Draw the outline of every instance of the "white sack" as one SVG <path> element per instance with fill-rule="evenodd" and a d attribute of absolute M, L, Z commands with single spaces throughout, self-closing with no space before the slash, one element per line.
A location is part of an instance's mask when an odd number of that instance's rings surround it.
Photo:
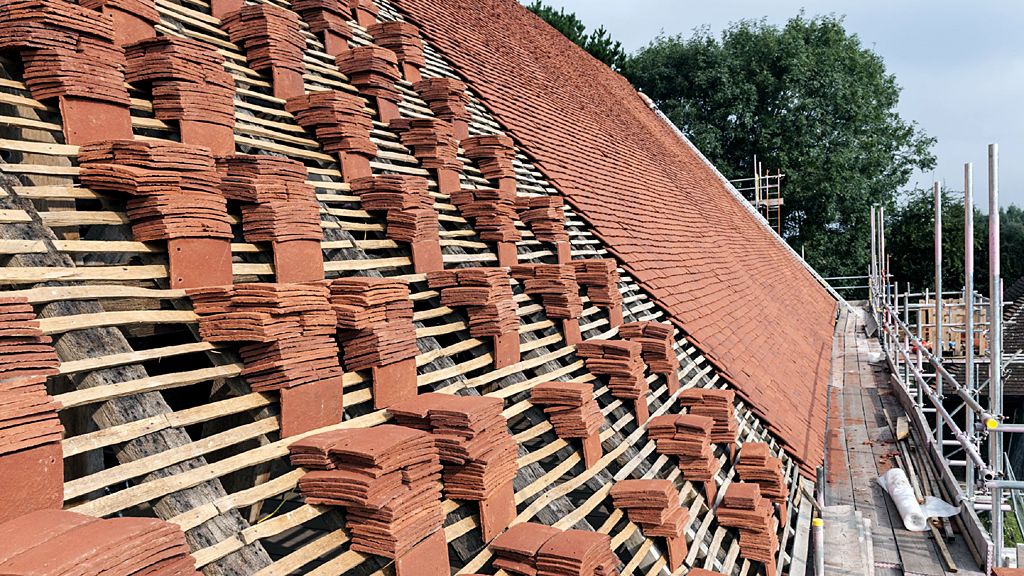
<path fill-rule="evenodd" d="M 927 518 L 932 517 L 949 517 L 959 513 L 959 507 L 953 506 L 938 498 L 930 496 L 926 497 L 923 505 L 918 502 L 913 489 L 904 471 L 898 468 L 892 468 L 877 479 L 878 483 L 891 497 L 904 522 L 906 529 L 913 531 L 924 531 L 928 529 Z"/>

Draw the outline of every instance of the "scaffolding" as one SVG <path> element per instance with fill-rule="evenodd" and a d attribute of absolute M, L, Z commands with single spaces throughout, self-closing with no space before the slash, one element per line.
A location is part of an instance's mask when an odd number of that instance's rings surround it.
<path fill-rule="evenodd" d="M 765 170 L 755 154 L 753 161 L 754 171 L 751 177 L 735 179 L 730 181 L 738 191 L 749 201 L 768 224 L 780 237 L 782 234 L 782 207 L 784 203 L 781 194 L 782 181 L 785 175 L 777 168 L 773 174 L 770 170 Z"/>
<path fill-rule="evenodd" d="M 942 281 L 943 266 L 940 187 L 934 183 L 934 232 L 935 292 L 912 293 L 907 285 L 901 293 L 890 272 L 886 241 L 884 207 L 871 207 L 870 304 L 888 364 L 899 386 L 894 387 L 922 437 L 929 439 L 927 449 L 950 491 L 964 503 L 959 521 L 976 549 L 987 562 L 987 570 L 1016 563 L 1015 556 L 1004 554 L 1004 513 L 1016 513 L 1024 483 L 1013 478 L 1003 450 L 1003 434 L 1024 433 L 1024 425 L 1008 423 L 1004 418 L 1002 375 L 1008 363 L 1018 361 L 1016 354 L 1004 359 L 1002 347 L 1003 304 L 999 241 L 999 208 L 989 209 L 989 295 L 976 294 L 974 287 L 974 234 L 972 218 L 965 218 L 964 265 L 965 286 L 958 292 L 943 292 Z M 993 143 L 988 150 L 989 207 L 998 207 L 998 148 Z M 969 162 L 964 169 L 964 204 L 967 215 L 973 210 L 973 167 Z M 962 375 L 950 372 L 949 367 L 963 365 Z"/>

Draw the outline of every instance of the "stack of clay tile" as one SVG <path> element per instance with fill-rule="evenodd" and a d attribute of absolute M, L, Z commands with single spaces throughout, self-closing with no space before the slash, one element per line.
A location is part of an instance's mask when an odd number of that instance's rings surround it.
<path fill-rule="evenodd" d="M 614 576 L 618 574 L 619 559 L 612 553 L 610 536 L 597 532 L 578 530 L 563 530 L 550 526 L 528 522 L 514 525 L 490 543 L 489 548 L 494 555 L 493 566 L 510 573 L 531 576 Z"/>
<path fill-rule="evenodd" d="M 626 510 L 630 521 L 640 526 L 647 538 L 658 537 L 669 539 L 670 556 L 671 562 L 670 569 L 674 571 L 682 561 L 686 549 L 685 532 L 689 522 L 689 514 L 687 509 L 682 507 L 679 498 L 679 491 L 671 481 L 666 479 L 627 479 L 615 483 L 609 493 L 616 508 Z"/>
<path fill-rule="evenodd" d="M 288 100 L 285 106 L 286 110 L 294 115 L 298 124 L 304 128 L 313 131 L 324 152 L 332 154 L 343 152 L 354 153 L 371 158 L 377 156 L 377 147 L 370 139 L 370 133 L 373 127 L 372 115 L 366 108 L 366 103 L 362 97 L 345 92 L 330 90 L 312 92 Z"/>
<path fill-rule="evenodd" d="M 547 242 L 569 242 L 569 237 L 564 225 L 563 198 L 554 196 L 540 196 L 536 197 L 517 197 L 517 208 L 519 219 L 531 229 L 538 241 Z"/>
<path fill-rule="evenodd" d="M 370 45 L 357 47 L 338 55 L 335 60 L 337 67 L 363 95 L 379 98 L 396 103 L 402 99 L 396 88 L 395 83 L 400 77 L 397 55 L 391 50 L 380 46 Z"/>
<path fill-rule="evenodd" d="M 426 240 L 438 240 L 438 218 L 433 206 L 433 200 L 428 191 L 426 178 L 403 175 L 379 175 L 353 179 L 350 183 L 352 193 L 359 196 L 364 209 L 368 211 L 387 211 L 387 236 L 398 242 L 414 243 Z"/>
<path fill-rule="evenodd" d="M 107 7 L 117 8 L 132 15 L 145 22 L 151 25 L 155 25 L 160 23 L 160 16 L 153 0 L 81 0 L 80 5 L 86 8 L 97 10 Z"/>
<path fill-rule="evenodd" d="M 409 296 L 408 285 L 402 281 L 388 278 L 351 277 L 332 280 L 329 287 L 331 305 L 337 316 L 338 337 L 344 351 L 345 367 L 351 371 L 365 370 L 373 366 L 390 365 L 397 361 L 413 358 L 418 354 L 413 316 L 413 306 Z"/>
<path fill-rule="evenodd" d="M 772 503 L 766 498 L 762 497 L 759 486 L 753 483 L 735 482 L 729 486 L 723 499 L 716 512 L 716 517 L 720 525 L 738 529 L 740 533 L 739 545 L 741 555 L 747 559 L 764 563 L 768 568 L 767 574 L 775 573 L 775 556 L 779 547 L 778 538 L 774 528 Z"/>
<path fill-rule="evenodd" d="M 655 441 L 657 453 L 677 457 L 679 467 L 686 479 L 692 481 L 711 482 L 719 469 L 721 463 L 715 458 L 710 439 L 714 420 L 704 416 L 669 414 L 653 417 L 648 424 L 648 436 Z"/>
<path fill-rule="evenodd" d="M 47 393 L 45 383 L 48 376 L 57 374 L 59 362 L 49 337 L 42 334 L 31 305 L 22 297 L 0 297 L 0 455 L 32 448 L 61 440 L 63 429 L 57 415 L 58 406 Z"/>
<path fill-rule="evenodd" d="M 737 434 L 737 426 L 734 414 L 734 408 L 735 392 L 730 390 L 714 389 L 691 388 L 681 393 L 679 397 L 680 405 L 688 408 L 690 414 L 706 416 L 711 418 L 715 421 L 711 431 L 711 442 L 718 444 L 726 444 L 734 451 Z"/>
<path fill-rule="evenodd" d="M 453 129 L 450 123 L 436 118 L 398 118 L 390 121 L 390 128 L 399 133 L 403 145 L 411 149 L 414 155 L 425 169 L 444 169 L 459 170 L 463 167 L 458 157 L 458 142 L 455 137 Z"/>
<path fill-rule="evenodd" d="M 485 500 L 497 490 L 515 478 L 517 470 L 517 444 L 509 432 L 502 412 L 504 405 L 502 399 L 482 396 L 463 396 L 435 393 L 428 393 L 388 408 L 398 424 L 432 432 L 444 467 L 443 477 L 444 491 L 448 498 L 475 501 Z"/>
<path fill-rule="evenodd" d="M 60 96 L 72 96 L 126 105 L 130 100 L 124 82 L 125 59 L 123 50 L 114 44 L 113 18 L 66 0 L 11 0 L 5 2 L 0 13 L 0 49 L 21 49 L 24 68 L 24 80 L 36 100 L 44 100 Z"/>
<path fill-rule="evenodd" d="M 593 385 L 589 383 L 552 381 L 538 384 L 531 391 L 531 403 L 543 407 L 557 436 L 562 439 L 585 438 L 600 431 L 604 417 L 593 395 Z"/>
<path fill-rule="evenodd" d="M 207 44 L 192 39 L 170 36 L 162 36 L 133 43 L 126 48 L 127 67 L 126 80 L 131 83 L 148 82 L 152 85 L 154 115 L 160 120 L 196 120 L 229 127 L 234 126 L 234 98 L 235 90 L 233 78 L 223 68 L 222 57 Z"/>
<path fill-rule="evenodd" d="M 616 262 L 611 259 L 588 259 L 572 261 L 576 269 L 577 283 L 587 288 L 587 295 L 591 303 L 598 306 L 614 308 L 621 307 L 622 297 L 618 287 L 619 279 Z"/>
<path fill-rule="evenodd" d="M 671 324 L 655 322 L 633 322 L 619 326 L 619 336 L 627 340 L 639 342 L 642 347 L 642 353 L 643 359 L 652 372 L 660 374 L 674 374 L 678 368 L 678 360 L 673 349 L 673 328 Z"/>
<path fill-rule="evenodd" d="M 579 318 L 583 312 L 583 304 L 579 294 L 579 286 L 576 281 L 574 267 L 570 265 L 550 264 L 527 264 L 511 266 L 511 274 L 513 278 L 522 282 L 526 293 L 540 296 L 547 316 L 556 319 Z"/>
<path fill-rule="evenodd" d="M 462 140 L 461 144 L 465 151 L 466 156 L 472 160 L 476 161 L 484 178 L 491 180 L 515 177 L 513 162 L 515 155 L 514 143 L 511 138 L 502 134 L 493 134 L 472 137 Z"/>
<path fill-rule="evenodd" d="M 305 38 L 302 33 L 299 16 L 292 11 L 269 4 L 250 4 L 225 16 L 222 23 L 232 42 L 238 45 L 245 51 L 249 67 L 257 71 L 263 71 L 273 68 L 287 70 L 300 74 L 304 73 L 303 53 L 306 46 Z"/>
<path fill-rule="evenodd" d="M 242 207 L 244 238 L 250 242 L 263 242 L 297 240 L 322 240 L 323 235 L 319 213 L 319 207 L 313 187 L 306 183 L 307 173 L 305 167 L 299 162 L 285 158 L 266 155 L 246 155 L 236 154 L 222 159 L 219 163 L 223 173 L 223 193 L 229 199 L 245 203 Z"/>
<path fill-rule="evenodd" d="M 352 38 L 352 32 L 348 23 L 351 13 L 348 0 L 294 0 L 290 7 L 308 24 L 310 32 L 317 34 L 328 32 L 336 34 L 347 40 Z"/>
<path fill-rule="evenodd" d="M 786 485 L 784 480 L 782 460 L 771 455 L 767 444 L 760 442 L 749 442 L 741 446 L 736 470 L 739 477 L 745 482 L 751 482 L 759 485 L 761 494 L 779 504 L 785 504 L 787 497 Z"/>
<path fill-rule="evenodd" d="M 441 493 L 441 465 L 434 437 L 426 432 L 406 427 L 386 424 L 379 426 L 328 432 L 307 437 L 289 446 L 292 465 L 312 470 L 299 479 L 298 486 L 307 504 L 342 506 L 346 508 L 346 525 L 350 533 L 352 550 L 392 558 L 399 557 L 442 526 L 444 517 L 440 503 Z"/>
<path fill-rule="evenodd" d="M 641 356 L 641 345 L 634 342 L 619 340 L 590 339 L 577 345 L 577 355 L 585 360 L 586 368 L 595 375 L 608 376 L 608 388 L 614 397 L 635 400 L 645 397 L 649 389 L 644 373 L 646 368 Z"/>
<path fill-rule="evenodd" d="M 199 576 L 183 532 L 177 525 L 154 518 L 126 517 L 103 519 L 62 510 L 39 510 L 0 524 L 0 573 L 26 575 L 81 575 L 90 574 L 146 576 Z"/>
<path fill-rule="evenodd" d="M 469 122 L 471 116 L 468 107 L 470 99 L 466 91 L 467 87 L 462 81 L 450 78 L 437 77 L 439 78 L 428 78 L 415 83 L 414 88 L 419 95 L 428 105 L 435 116 L 451 124 L 457 121 Z"/>
<path fill-rule="evenodd" d="M 379 10 L 373 0 L 348 0 L 348 4 L 351 10 L 354 14 L 359 24 L 365 28 L 370 26 L 377 21 Z"/>
<path fill-rule="evenodd" d="M 225 198 L 219 190 L 221 180 L 208 148 L 166 141 L 112 140 L 92 143 L 81 147 L 78 154 L 81 184 L 96 191 L 120 193 L 132 196 L 127 203 L 127 214 L 131 221 L 134 239 L 142 242 L 182 238 L 232 238 Z"/>
<path fill-rule="evenodd" d="M 374 43 L 395 53 L 399 62 L 407 66 L 418 68 L 425 66 L 426 62 L 423 50 L 423 44 L 417 27 L 409 22 L 399 21 L 391 21 L 389 22 L 380 22 L 369 27 L 367 31 L 374 39 Z"/>
<path fill-rule="evenodd" d="M 473 219 L 475 228 L 480 238 L 485 241 L 502 242 L 518 242 L 521 238 L 521 233 L 514 227 L 517 216 L 515 191 L 509 190 L 483 188 L 481 189 L 462 189 L 451 194 L 451 201 L 460 211 L 464 217 Z"/>
<path fill-rule="evenodd" d="M 449 307 L 466 307 L 469 317 L 470 335 L 474 337 L 498 336 L 508 333 L 518 331 L 519 320 L 507 269 L 501 268 L 477 267 L 433 272 L 428 274 L 428 283 L 431 289 L 441 289 L 441 305 Z"/>
<path fill-rule="evenodd" d="M 188 290 L 195 311 L 200 317 L 199 325 L 200 335 L 206 342 L 251 342 L 239 348 L 244 365 L 242 373 L 254 392 L 263 392 L 328 380 L 340 382 L 342 371 L 338 361 L 338 347 L 332 336 L 335 332 L 336 317 L 328 298 L 328 289 L 323 285 L 258 283 L 193 289 Z"/>

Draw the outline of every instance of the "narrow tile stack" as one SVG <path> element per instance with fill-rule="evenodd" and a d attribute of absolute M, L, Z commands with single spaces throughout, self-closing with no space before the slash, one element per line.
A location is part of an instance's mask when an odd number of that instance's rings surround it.
<path fill-rule="evenodd" d="M 599 432 L 604 421 L 604 417 L 593 395 L 593 386 L 589 383 L 552 381 L 538 384 L 531 390 L 531 403 L 543 407 L 557 436 L 564 440 L 579 438 L 583 440 L 584 465 L 588 469 L 595 465 L 602 456 L 602 448 Z"/>
<path fill-rule="evenodd" d="M 98 11 L 113 18 L 114 24 L 115 43 L 121 46 L 155 36 L 155 25 L 160 23 L 160 16 L 153 0 L 81 0 L 80 5 L 86 8 Z"/>
<path fill-rule="evenodd" d="M 763 496 L 771 500 L 780 507 L 780 518 L 786 518 L 787 488 L 783 473 L 783 464 L 781 459 L 771 455 L 768 444 L 761 442 L 748 442 L 741 446 L 736 470 L 737 474 L 742 481 L 757 484 Z"/>
<path fill-rule="evenodd" d="M 154 116 L 161 121 L 179 121 L 183 143 L 209 146 L 216 157 L 234 152 L 233 132 L 235 87 L 233 78 L 224 69 L 221 56 L 206 44 L 192 39 L 172 36 L 159 36 L 131 44 L 126 47 L 127 68 L 126 79 L 138 87 L 143 83 L 151 84 Z M 196 138 L 195 136 L 208 134 L 216 129 L 218 138 Z"/>
<path fill-rule="evenodd" d="M 95 191 L 125 194 L 131 196 L 127 203 L 127 213 L 132 225 L 134 240 L 144 242 L 193 237 L 230 239 L 232 235 L 225 199 L 219 189 L 221 179 L 208 148 L 165 141 L 126 140 L 111 140 L 92 143 L 81 147 L 78 154 L 81 184 Z"/>
<path fill-rule="evenodd" d="M 27 299 L 18 297 L 0 297 L 0 487 L 33 486 L 31 491 L 9 489 L 0 493 L 0 522 L 24 513 L 46 508 L 59 508 L 63 500 L 63 467 L 61 443 L 63 428 L 58 418 L 59 405 L 49 396 L 45 385 L 48 376 L 57 374 L 60 363 L 48 336 L 42 334 L 32 308 Z M 49 466 L 41 465 L 49 460 Z"/>
<path fill-rule="evenodd" d="M 630 521 L 640 526 L 647 538 L 660 537 L 665 538 L 668 555 L 668 568 L 674 573 L 682 564 L 687 553 L 687 544 L 685 534 L 689 521 L 688 509 L 682 507 L 679 498 L 679 491 L 671 481 L 666 479 L 629 479 L 616 482 L 609 491 L 615 508 L 626 510 Z"/>
<path fill-rule="evenodd" d="M 556 244 L 558 264 L 568 264 L 571 259 L 568 233 L 565 228 L 564 200 L 560 197 L 554 196 L 537 196 L 533 197 L 517 197 L 517 209 L 519 220 L 531 228 L 536 240 Z"/>
<path fill-rule="evenodd" d="M 376 409 L 386 408 L 398 402 L 417 395 L 415 356 L 419 353 L 413 321 L 413 307 L 407 283 L 389 278 L 350 277 L 332 280 L 330 284 L 330 303 L 337 317 L 338 338 L 344 352 L 345 367 L 351 371 L 372 370 L 373 401 Z"/>
<path fill-rule="evenodd" d="M 500 536 L 492 541 L 489 547 L 494 555 L 493 566 L 513 574 L 532 576 L 618 576 L 619 559 L 612 553 L 610 536 L 601 533 L 579 530 L 562 530 L 549 526 L 528 522 L 513 526 Z"/>
<path fill-rule="evenodd" d="M 402 145 L 410 149 L 424 169 L 434 171 L 439 193 L 451 195 L 461 188 L 461 176 L 462 164 L 458 156 L 458 144 L 451 124 L 436 118 L 395 118 L 390 123 L 390 129 L 399 134 Z"/>
<path fill-rule="evenodd" d="M 288 100 L 285 106 L 286 110 L 294 115 L 299 125 L 312 132 L 324 151 L 330 154 L 337 154 L 344 177 L 347 181 L 372 174 L 368 161 L 377 155 L 378 149 L 370 139 L 370 133 L 373 127 L 372 115 L 366 108 L 366 103 L 362 97 L 340 91 L 331 90 L 311 92 Z"/>
<path fill-rule="evenodd" d="M 587 295 L 591 304 L 608 309 L 610 328 L 616 328 L 623 323 L 622 297 L 618 287 L 619 277 L 615 260 L 611 259 L 587 259 L 572 262 L 576 269 L 577 282 L 587 290 Z"/>
<path fill-rule="evenodd" d="M 508 526 L 516 514 L 513 483 L 518 469 L 517 459 L 518 447 L 508 430 L 507 423 L 502 413 L 505 404 L 501 399 L 481 396 L 460 396 L 436 393 L 426 393 L 389 408 L 389 413 L 394 416 L 398 424 L 433 433 L 443 466 L 443 482 L 445 495 L 450 499 L 478 501 L 483 541 L 488 542 Z"/>
<path fill-rule="evenodd" d="M 464 217 L 473 219 L 475 228 L 480 238 L 485 241 L 503 243 L 515 243 L 522 239 L 520 232 L 515 228 L 515 222 L 517 218 L 515 193 L 498 189 L 482 188 L 480 189 L 462 189 L 451 194 L 452 203 L 459 208 Z"/>
<path fill-rule="evenodd" d="M 436 78 L 427 78 L 415 83 L 413 88 L 428 105 L 435 116 L 452 124 L 456 140 L 463 140 L 469 136 L 468 127 L 471 117 L 468 107 L 470 100 L 465 83 L 456 79 L 440 77 Z"/>
<path fill-rule="evenodd" d="M 299 479 L 298 486 L 306 504 L 340 506 L 345 507 L 345 517 L 353 551 L 397 559 L 411 552 L 422 542 L 434 543 L 429 537 L 443 527 L 444 516 L 441 506 L 441 465 L 434 437 L 423 431 L 401 426 L 385 424 L 373 427 L 348 429 L 316 434 L 289 445 L 292 465 L 312 470 Z M 445 554 L 445 566 L 447 570 L 447 548 L 442 537 L 439 554 Z"/>
<path fill-rule="evenodd" d="M 326 53 L 335 57 L 349 49 L 348 41 L 352 39 L 353 33 L 348 23 L 351 13 L 348 0 L 293 0 L 291 7 L 309 26 L 310 32 L 320 35 L 325 47 Z"/>
<path fill-rule="evenodd" d="M 540 296 L 546 315 L 550 318 L 562 321 L 563 334 L 568 345 L 579 344 L 582 340 L 579 324 L 579 320 L 583 312 L 583 302 L 579 295 L 579 287 L 575 278 L 575 270 L 571 265 L 549 264 L 512 265 L 511 274 L 513 278 L 523 283 L 525 293 Z"/>
<path fill-rule="evenodd" d="M 687 408 L 690 414 L 706 416 L 711 418 L 715 421 L 711 431 L 711 442 L 728 446 L 731 458 L 735 457 L 737 430 L 737 425 L 734 413 L 735 392 L 730 390 L 693 388 L 681 393 L 679 397 L 679 406 Z"/>
<path fill-rule="evenodd" d="M 493 134 L 470 137 L 462 140 L 461 144 L 467 157 L 477 163 L 484 178 L 491 180 L 496 180 L 500 183 L 499 188 L 515 192 L 515 172 L 513 163 L 516 153 L 513 139 L 503 134 Z"/>
<path fill-rule="evenodd" d="M 427 275 L 429 288 L 441 290 L 441 306 L 467 308 L 470 335 L 475 338 L 494 337 L 495 368 L 501 368 L 518 362 L 520 357 L 519 338 L 519 320 L 516 303 L 513 298 L 508 269 L 502 268 L 477 267 L 432 272 Z"/>
<path fill-rule="evenodd" d="M 250 4 L 225 16 L 221 22 L 232 42 L 240 46 L 245 52 L 249 67 L 258 72 L 271 71 L 275 97 L 286 99 L 304 94 L 302 75 L 305 71 L 303 56 L 306 44 L 301 28 L 301 22 L 298 15 L 290 10 L 267 4 Z"/>
<path fill-rule="evenodd" d="M 206 342 L 246 342 L 239 349 L 244 366 L 241 373 L 254 392 L 281 391 L 282 436 L 289 436 L 341 421 L 342 370 L 338 360 L 338 346 L 333 337 L 337 320 L 328 298 L 329 290 L 321 284 L 283 284 L 259 283 L 191 289 L 187 291 L 199 320 L 200 335 Z"/>
<path fill-rule="evenodd" d="M 426 63 L 423 48 L 423 43 L 418 29 L 415 25 L 404 21 L 391 21 L 387 22 L 379 22 L 370 26 L 367 30 L 374 40 L 375 44 L 393 51 L 396 55 L 404 76 L 407 81 L 414 83 L 421 80 L 420 69 L 424 67 Z"/>
<path fill-rule="evenodd" d="M 43 510 L 20 516 L 0 525 L 0 572 L 7 574 L 111 574 L 159 576 L 199 576 L 183 532 L 177 525 L 154 518 L 126 517 L 103 519 L 62 510 Z"/>
<path fill-rule="evenodd" d="M 705 495 L 709 503 L 713 503 L 717 493 L 716 475 L 720 468 L 720 461 L 715 457 L 710 434 L 714 423 L 713 419 L 703 416 L 673 414 L 653 417 L 648 424 L 647 432 L 650 439 L 656 442 L 656 451 L 660 454 L 675 456 L 685 479 L 694 482 L 704 482 Z"/>
<path fill-rule="evenodd" d="M 365 211 L 386 211 L 388 237 L 397 242 L 411 244 L 412 257 L 415 273 L 424 273 L 444 269 L 440 246 L 438 215 L 433 208 L 433 199 L 428 192 L 426 179 L 415 176 L 389 174 L 358 178 L 350 181 L 352 193 L 359 196 Z"/>
<path fill-rule="evenodd" d="M 665 376 L 669 394 L 673 394 L 679 389 L 678 370 L 679 363 L 673 348 L 673 326 L 667 323 L 651 322 L 633 322 L 619 326 L 619 336 L 624 339 L 641 343 L 642 349 L 642 356 L 650 371 Z"/>
<path fill-rule="evenodd" d="M 400 77 L 397 54 L 384 47 L 370 45 L 357 47 L 339 54 L 335 60 L 337 67 L 363 95 L 375 98 L 380 122 L 388 123 L 399 116 L 398 106 L 401 96 L 396 87 L 396 82 Z"/>
<path fill-rule="evenodd" d="M 646 422 L 649 417 L 647 398 L 649 387 L 644 374 L 646 368 L 641 356 L 641 344 L 633 342 L 618 340 L 590 339 L 577 345 L 576 354 L 584 359 L 587 369 L 595 375 L 608 377 L 608 389 L 614 397 L 633 401 L 638 425 Z"/>
<path fill-rule="evenodd" d="M 379 10 L 373 0 L 347 0 L 353 14 L 359 25 L 365 29 L 377 22 Z"/>
<path fill-rule="evenodd" d="M 763 563 L 766 567 L 766 574 L 774 574 L 776 570 L 775 556 L 779 547 L 778 537 L 776 533 L 771 502 L 762 496 L 758 485 L 753 483 L 735 482 L 728 487 L 722 502 L 716 510 L 716 517 L 720 525 L 738 529 L 740 534 L 739 543 L 741 556 L 750 560 Z"/>

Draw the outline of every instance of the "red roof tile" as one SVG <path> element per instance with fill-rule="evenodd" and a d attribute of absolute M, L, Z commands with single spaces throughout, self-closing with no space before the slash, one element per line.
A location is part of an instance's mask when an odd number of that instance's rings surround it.
<path fill-rule="evenodd" d="M 822 461 L 827 383 L 835 302 L 799 261 L 753 218 L 700 157 L 649 109 L 626 80 L 578 48 L 513 0 L 400 0 L 396 3 L 420 28 L 425 37 L 446 55 L 485 103 L 607 245 L 644 287 L 673 315 L 673 319 L 737 387 L 750 404 L 808 468 Z"/>

